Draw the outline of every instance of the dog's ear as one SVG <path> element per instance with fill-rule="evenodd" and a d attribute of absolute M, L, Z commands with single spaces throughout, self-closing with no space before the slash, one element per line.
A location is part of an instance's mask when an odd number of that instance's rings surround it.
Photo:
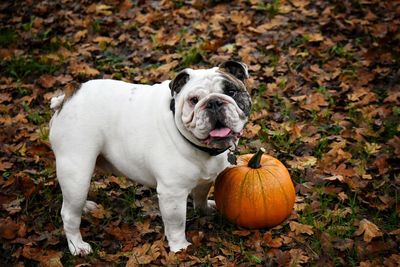
<path fill-rule="evenodd" d="M 219 66 L 220 69 L 232 75 L 238 79 L 242 81 L 243 81 L 249 77 L 247 65 L 241 62 L 239 62 L 230 60 L 223 63 Z"/>
<path fill-rule="evenodd" d="M 178 94 L 181 90 L 185 84 L 186 84 L 190 77 L 189 73 L 185 70 L 179 72 L 175 78 L 169 84 L 169 86 L 171 90 L 171 95 L 174 96 L 174 94 Z"/>

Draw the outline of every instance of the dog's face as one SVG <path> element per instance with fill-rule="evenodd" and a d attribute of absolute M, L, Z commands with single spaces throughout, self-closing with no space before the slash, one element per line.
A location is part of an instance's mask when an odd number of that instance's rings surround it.
<path fill-rule="evenodd" d="M 251 109 L 251 98 L 243 82 L 248 77 L 247 66 L 241 63 L 232 61 L 227 61 L 219 67 L 203 70 L 198 70 L 186 69 L 179 73 L 175 79 L 171 81 L 170 86 L 175 103 L 175 122 L 180 132 L 188 139 L 192 142 L 198 145 L 217 149 L 226 148 L 233 145 L 241 135 Z"/>

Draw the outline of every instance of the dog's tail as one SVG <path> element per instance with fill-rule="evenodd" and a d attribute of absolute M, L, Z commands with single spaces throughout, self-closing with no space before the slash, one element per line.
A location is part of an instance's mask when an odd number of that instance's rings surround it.
<path fill-rule="evenodd" d="M 65 98 L 65 94 L 64 93 L 62 94 L 51 98 L 50 108 L 56 111 L 60 109 L 63 103 Z"/>

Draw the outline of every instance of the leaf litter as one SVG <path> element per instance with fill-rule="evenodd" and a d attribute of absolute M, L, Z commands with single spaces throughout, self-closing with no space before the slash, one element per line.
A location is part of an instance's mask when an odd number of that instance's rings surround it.
<path fill-rule="evenodd" d="M 371 266 L 397 266 L 400 259 L 398 248 L 400 241 L 399 215 L 400 159 L 400 36 L 399 3 L 395 1 L 309 1 L 305 0 L 195 1 L 50 1 L 9 1 L 0 4 L 0 125 L 0 237 L 1 241 L 0 260 L 4 265 L 29 266 L 95 265 L 242 266 L 312 266 L 316 265 Z M 262 145 L 269 154 L 278 158 L 288 167 L 296 186 L 297 194 L 295 209 L 286 222 L 272 229 L 241 229 L 229 223 L 218 215 L 204 216 L 197 214 L 189 200 L 187 228 L 188 239 L 194 244 L 186 252 L 169 253 L 164 235 L 155 192 L 122 178 L 98 173 L 92 183 L 89 198 L 100 205 L 82 218 L 82 234 L 95 248 L 94 255 L 85 258 L 71 257 L 63 233 L 60 215 L 61 195 L 55 173 L 54 158 L 48 142 L 49 100 L 64 88 L 94 78 L 113 78 L 138 83 L 154 83 L 170 78 L 185 67 L 212 67 L 228 59 L 240 60 L 249 65 L 251 75 L 248 84 L 254 103 L 252 113 L 239 147 L 241 153 L 253 152 Z"/>

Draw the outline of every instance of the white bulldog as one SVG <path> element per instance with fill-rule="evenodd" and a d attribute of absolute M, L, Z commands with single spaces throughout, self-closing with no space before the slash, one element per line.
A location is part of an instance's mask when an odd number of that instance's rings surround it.
<path fill-rule="evenodd" d="M 251 100 L 243 82 L 248 76 L 246 64 L 228 60 L 219 67 L 200 70 L 186 69 L 179 73 L 175 79 L 150 86 L 134 84 L 113 80 L 94 80 L 86 82 L 72 95 L 63 94 L 51 100 L 51 107 L 56 111 L 50 122 L 50 141 L 56 157 L 56 169 L 63 196 L 61 214 L 70 252 L 75 255 L 86 255 L 92 251 L 91 246 L 83 240 L 79 229 L 82 211 L 93 209 L 96 204 L 86 200 L 94 168 L 98 165 L 119 175 L 123 175 L 139 183 L 156 188 L 158 195 L 161 213 L 170 250 L 175 252 L 186 248 L 190 243 L 186 240 L 185 232 L 187 197 L 191 194 L 195 207 L 204 211 L 210 211 L 216 203 L 206 200 L 210 187 L 218 174 L 229 165 L 227 159 L 228 149 L 237 144 L 251 109 Z"/>

